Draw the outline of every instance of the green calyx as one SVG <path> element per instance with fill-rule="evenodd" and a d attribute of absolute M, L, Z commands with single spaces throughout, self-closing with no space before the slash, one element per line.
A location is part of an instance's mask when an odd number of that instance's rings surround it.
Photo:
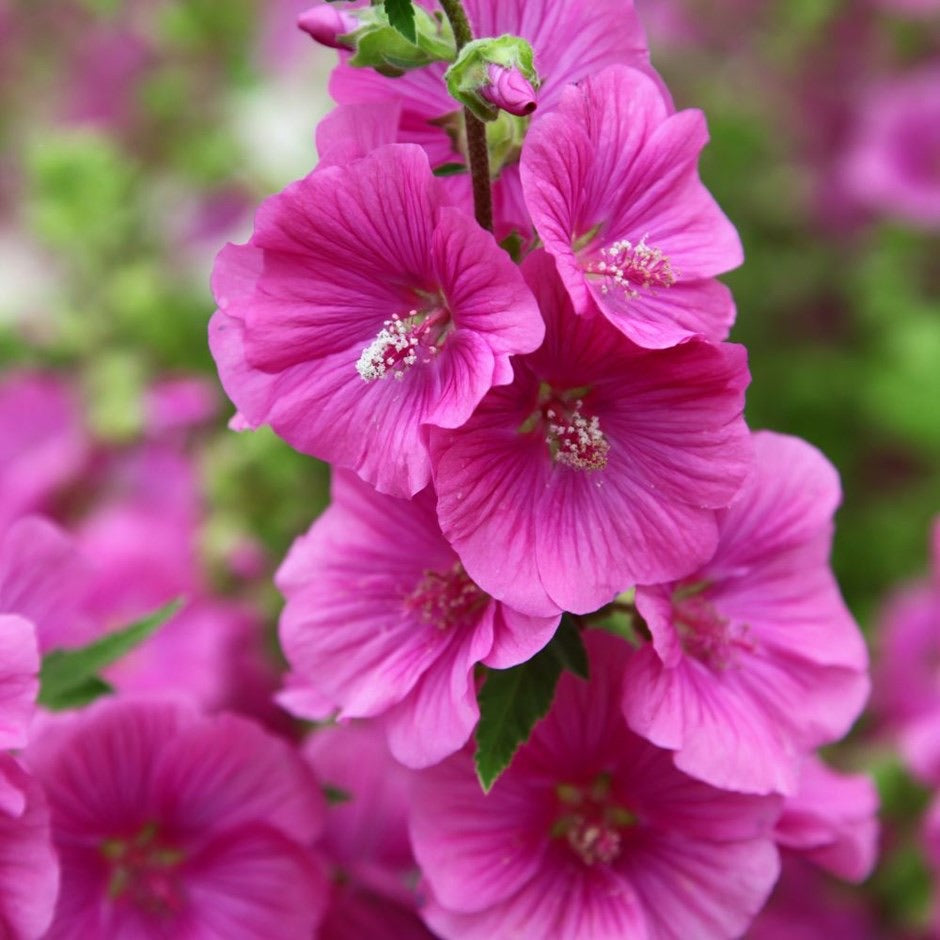
<path fill-rule="evenodd" d="M 342 41 L 356 52 L 349 61 L 352 66 L 371 68 L 388 77 L 398 77 L 413 69 L 420 68 L 439 61 L 453 61 L 456 51 L 453 34 L 449 24 L 440 14 L 432 14 L 419 7 L 414 8 L 415 41 L 411 41 L 390 23 L 383 7 L 374 6 L 351 11 L 361 22 L 359 28 L 341 37 Z"/>
<path fill-rule="evenodd" d="M 489 70 L 490 66 L 519 70 L 533 87 L 537 88 L 540 82 L 533 63 L 533 51 L 531 45 L 520 37 L 506 34 L 500 37 L 475 40 L 464 46 L 456 60 L 445 73 L 445 80 L 450 94 L 458 101 L 467 107 L 481 120 L 488 122 L 495 121 L 501 114 L 500 110 L 482 95 L 483 91 L 490 83 Z"/>

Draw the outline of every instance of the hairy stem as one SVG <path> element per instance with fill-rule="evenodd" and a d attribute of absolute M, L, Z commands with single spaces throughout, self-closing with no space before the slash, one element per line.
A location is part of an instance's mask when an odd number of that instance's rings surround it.
<path fill-rule="evenodd" d="M 474 202 L 475 217 L 479 224 L 487 230 L 492 230 L 493 225 L 489 167 L 489 159 L 485 125 L 466 106 L 463 110 Z M 440 0 L 441 6 L 452 28 L 458 53 L 473 38 L 471 26 L 462 5 L 461 0 Z"/>

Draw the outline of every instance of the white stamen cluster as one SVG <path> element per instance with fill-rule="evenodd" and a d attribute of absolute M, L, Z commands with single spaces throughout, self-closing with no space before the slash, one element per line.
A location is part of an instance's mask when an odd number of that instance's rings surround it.
<path fill-rule="evenodd" d="M 582 401 L 578 400 L 572 413 L 568 416 L 560 415 L 555 408 L 548 408 L 545 413 L 548 423 L 548 435 L 545 440 L 554 450 L 554 460 L 578 470 L 600 470 L 606 467 L 610 446 L 601 430 L 598 417 L 594 416 L 588 419 L 581 414 Z"/>
<path fill-rule="evenodd" d="M 385 378 L 391 375 L 400 380 L 404 375 L 406 370 L 418 361 L 419 336 L 414 335 L 413 326 L 417 311 L 413 309 L 405 320 L 396 314 L 384 322 L 383 328 L 369 346 L 363 350 L 355 367 L 364 381 L 372 381 Z"/>
<path fill-rule="evenodd" d="M 647 235 L 634 245 L 630 239 L 619 240 L 600 250 L 601 260 L 588 263 L 587 273 L 602 275 L 609 280 L 601 285 L 601 292 L 606 295 L 612 287 L 623 292 L 625 299 L 636 299 L 640 288 L 648 290 L 672 286 L 677 278 L 677 273 L 673 271 L 669 259 L 659 248 L 651 247 L 646 243 Z"/>

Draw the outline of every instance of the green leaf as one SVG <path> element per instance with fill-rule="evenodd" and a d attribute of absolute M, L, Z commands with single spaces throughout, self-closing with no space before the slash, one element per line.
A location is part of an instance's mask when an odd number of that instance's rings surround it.
<path fill-rule="evenodd" d="M 411 0 L 384 0 L 384 8 L 390 24 L 412 43 L 416 42 L 417 38 L 415 26 L 415 15 Z"/>
<path fill-rule="evenodd" d="M 71 650 L 53 650 L 43 658 L 40 674 L 39 703 L 52 710 L 60 710 L 84 705 L 96 698 L 111 691 L 111 687 L 98 676 L 100 670 L 117 661 L 149 637 L 179 610 L 182 601 L 177 599 L 127 627 L 107 635 L 82 648 Z"/>
<path fill-rule="evenodd" d="M 453 162 L 451 163 L 444 163 L 434 168 L 433 175 L 437 177 L 447 177 L 462 174 L 468 172 L 468 167 L 462 163 Z"/>
<path fill-rule="evenodd" d="M 587 655 L 577 627 L 571 617 L 565 613 L 553 638 L 546 647 L 525 663 L 506 670 L 488 670 L 485 682 L 478 695 L 481 716 L 476 735 L 475 763 L 478 776 L 484 791 L 489 791 L 496 780 L 509 765 L 517 749 L 527 741 L 536 722 L 547 714 L 552 702 L 556 686 L 564 668 L 585 679 L 589 678 Z"/>

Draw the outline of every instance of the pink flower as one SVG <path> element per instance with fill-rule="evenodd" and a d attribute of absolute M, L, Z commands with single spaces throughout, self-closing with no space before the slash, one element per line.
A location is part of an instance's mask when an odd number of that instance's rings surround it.
<path fill-rule="evenodd" d="M 580 0 L 468 0 L 464 3 L 476 38 L 516 35 L 530 42 L 535 54 L 534 65 L 542 81 L 538 94 L 538 109 L 532 116 L 535 121 L 556 106 L 566 83 L 579 81 L 610 64 L 622 63 L 652 72 L 643 29 L 631 3 L 620 0 L 596 0 L 587 16 Z M 459 114 L 459 106 L 448 94 L 443 79 L 446 63 L 409 72 L 400 78 L 389 79 L 371 71 L 342 64 L 334 71 L 330 85 L 331 95 L 342 104 L 380 102 L 401 104 L 397 140 L 418 143 L 426 149 L 432 166 L 466 161 L 448 130 L 446 117 Z M 532 227 L 521 196 L 516 151 L 505 155 L 506 164 L 494 182 L 495 231 L 500 239 L 515 229 L 527 237 Z M 445 181 L 456 197 L 470 201 L 469 177 L 465 173 Z"/>
<path fill-rule="evenodd" d="M 418 775 L 412 806 L 411 836 L 430 894 L 424 917 L 441 937 L 468 940 L 511 936 L 523 940 L 645 937 L 706 940 L 740 936 L 764 901 L 777 876 L 778 860 L 770 832 L 779 809 L 779 800 L 719 791 L 685 776 L 674 767 L 669 755 L 629 732 L 619 711 L 619 689 L 630 646 L 612 635 L 590 630 L 585 636 L 590 656 L 590 684 L 567 673 L 561 678 L 553 706 L 488 795 L 483 795 L 473 772 L 470 754 L 465 751 Z"/>
<path fill-rule="evenodd" d="M 831 769 L 815 756 L 808 756 L 801 768 L 798 791 L 786 800 L 775 830 L 778 845 L 801 855 L 818 866 L 845 880 L 861 882 L 871 874 L 875 864 L 878 848 L 878 795 L 873 783 L 867 776 L 842 774 Z"/>
<path fill-rule="evenodd" d="M 324 718 L 338 708 L 339 718 L 383 716 L 393 754 L 406 765 L 427 766 L 456 751 L 467 741 L 479 717 L 473 669 L 479 661 L 501 669 L 528 659 L 551 639 L 559 618 L 525 616 L 493 600 L 469 578 L 458 557 L 442 536 L 435 516 L 433 491 L 426 490 L 410 501 L 380 495 L 349 473 L 334 474 L 331 505 L 306 535 L 297 540 L 275 579 L 288 600 L 281 621 L 281 642 L 294 674 L 292 688 L 280 701 L 302 717 Z M 319 701 L 311 705 L 304 687 L 312 689 Z"/>
<path fill-rule="evenodd" d="M 740 412 L 748 376 L 742 347 L 691 341 L 673 349 L 651 352 L 635 346 L 602 318 L 577 318 L 549 257 L 541 252 L 528 258 L 523 270 L 539 299 L 547 326 L 546 342 L 537 353 L 516 359 L 514 384 L 490 393 L 467 424 L 456 431 L 431 433 L 440 526 L 472 579 L 494 597 L 519 610 L 544 616 L 565 609 L 577 613 L 591 612 L 634 583 L 684 575 L 709 558 L 718 538 L 714 508 L 728 505 L 750 468 L 751 446 Z"/>
<path fill-rule="evenodd" d="M 46 508 L 50 497 L 81 468 L 87 454 L 88 443 L 76 403 L 70 391 L 59 377 L 52 374 L 10 372 L 0 380 L 0 533 L 19 516 Z"/>
<path fill-rule="evenodd" d="M 297 449 L 353 470 L 381 491 L 410 497 L 426 485 L 431 472 L 424 442 L 427 427 L 461 426 L 490 387 L 511 381 L 510 355 L 536 349 L 544 332 L 534 302 L 512 260 L 470 218 L 444 203 L 423 151 L 414 146 L 390 145 L 345 168 L 331 167 L 317 171 L 267 201 L 257 215 L 255 234 L 247 245 L 226 247 L 217 262 L 212 284 L 220 307 L 210 326 L 210 342 L 224 386 L 251 427 L 267 423 Z"/>
<path fill-rule="evenodd" d="M 329 794 L 335 794 L 326 814 L 325 832 L 317 845 L 334 873 L 329 906 L 316 940 L 431 940 L 431 936 L 417 915 L 415 886 L 418 872 L 408 837 L 407 820 L 412 774 L 391 758 L 382 728 L 376 722 L 351 722 L 318 729 L 305 743 L 304 754 Z"/>
<path fill-rule="evenodd" d="M 79 713 L 51 719 L 27 750 L 27 762 L 44 787 L 51 807 L 53 835 L 62 868 L 61 893 L 48 940 L 85 940 L 92 937 L 195 938 L 225 937 L 234 940 L 269 940 L 271 936 L 309 940 L 324 906 L 326 885 L 307 848 L 321 829 L 324 809 L 315 784 L 299 757 L 285 743 L 266 734 L 251 722 L 228 715 L 206 718 L 175 701 L 103 699 Z"/>
<path fill-rule="evenodd" d="M 932 229 L 940 226 L 940 66 L 933 64 L 917 72 L 890 79 L 868 90 L 853 139 L 849 145 L 843 170 L 847 186 L 857 201 L 865 207 Z"/>
<path fill-rule="evenodd" d="M 52 918 L 59 882 L 58 864 L 51 840 L 48 806 L 40 786 L 12 756 L 0 753 L 0 934 L 7 940 L 32 940 L 46 936 L 45 932 Z"/>
<path fill-rule="evenodd" d="M 217 410 L 217 395 L 216 388 L 210 379 L 195 375 L 166 378 L 153 384 L 147 391 L 144 406 L 148 431 L 157 438 L 201 424 L 212 418 Z"/>
<path fill-rule="evenodd" d="M 867 657 L 863 640 L 842 600 L 828 564 L 832 532 L 832 516 L 841 496 L 836 470 L 814 448 L 799 439 L 763 432 L 754 435 L 756 469 L 730 507 L 719 513 L 719 543 L 710 561 L 678 582 L 638 588 L 636 602 L 654 640 L 631 661 L 625 681 L 623 705 L 629 726 L 659 746 L 673 749 L 678 768 L 713 785 L 750 792 L 795 793 L 803 752 L 843 736 L 861 709 L 868 694 Z"/>
<path fill-rule="evenodd" d="M 523 152 L 521 171 L 526 203 L 547 251 L 553 256 L 578 314 L 590 314 L 597 308 L 632 341 L 647 348 L 666 348 L 693 336 L 724 340 L 735 315 L 730 291 L 712 278 L 741 264 L 742 250 L 736 231 L 697 177 L 698 154 L 708 139 L 704 118 L 698 110 L 670 114 L 670 106 L 655 82 L 642 72 L 622 66 L 611 66 L 599 74 L 565 90 L 558 111 L 533 126 Z"/>

